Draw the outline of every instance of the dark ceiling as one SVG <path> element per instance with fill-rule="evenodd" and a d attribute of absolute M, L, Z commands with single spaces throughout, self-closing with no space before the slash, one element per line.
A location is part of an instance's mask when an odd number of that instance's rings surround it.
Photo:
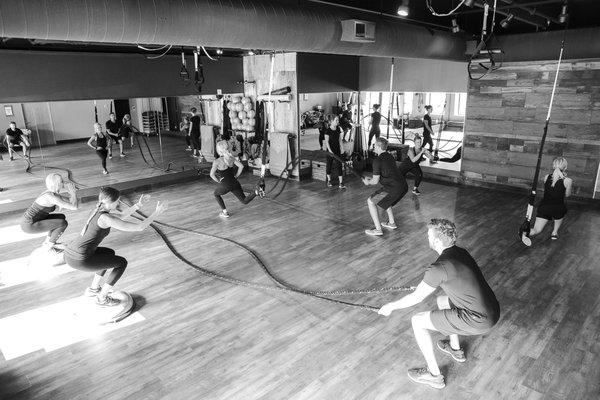
<path fill-rule="evenodd" d="M 535 32 L 547 30 L 562 30 L 565 26 L 557 22 L 564 0 L 497 0 L 497 10 L 506 13 L 512 13 L 516 16 L 531 21 L 528 23 L 514 19 L 506 28 L 500 27 L 500 22 L 506 16 L 497 14 L 494 34 L 499 35 Z M 430 24 L 435 28 L 450 27 L 452 18 L 456 18 L 461 30 L 468 35 L 479 35 L 481 31 L 483 15 L 483 9 L 475 5 L 470 8 L 463 4 L 452 17 L 440 17 L 434 16 L 427 6 L 428 1 L 437 14 L 444 14 L 453 9 L 460 4 L 461 0 L 410 0 L 408 5 L 411 12 L 407 18 L 415 22 L 420 22 Z M 568 0 L 569 29 L 592 27 L 600 27 L 600 0 Z M 403 0 L 329 0 L 328 2 L 350 7 L 354 7 L 369 10 L 374 12 L 395 15 Z M 482 4 L 486 2 L 490 5 L 490 12 L 488 26 L 491 22 L 491 17 L 494 0 L 475 0 L 475 4 Z M 548 18 L 552 21 L 548 24 Z"/>

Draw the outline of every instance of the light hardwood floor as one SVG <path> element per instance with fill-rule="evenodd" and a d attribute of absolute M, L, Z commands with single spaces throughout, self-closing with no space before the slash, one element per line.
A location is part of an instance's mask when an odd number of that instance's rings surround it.
<path fill-rule="evenodd" d="M 462 339 L 468 361 L 458 365 L 440 353 L 436 353 L 448 384 L 441 392 L 417 385 L 407 379 L 406 368 L 425 365 L 411 331 L 410 315 L 435 307 L 434 296 L 414 308 L 394 312 L 390 318 L 293 294 L 264 292 L 208 279 L 176 259 L 152 230 L 137 234 L 113 232 L 104 243 L 129 260 L 129 267 L 117 286 L 136 295 L 144 321 L 50 352 L 40 350 L 8 361 L 0 357 L 0 398 L 30 399 L 332 399 L 336 400 L 365 399 L 597 399 L 600 395 L 600 245 L 600 211 L 592 206 L 572 205 L 559 241 L 551 241 L 547 230 L 527 249 L 517 242 L 515 231 L 524 216 L 525 196 L 482 189 L 447 186 L 424 182 L 420 198 L 408 194 L 396 207 L 398 230 L 379 238 L 368 237 L 362 232 L 371 225 L 364 200 L 373 189 L 351 179 L 345 192 L 325 188 L 323 182 L 291 183 L 276 202 L 257 199 L 244 208 L 231 194 L 224 197 L 232 218 L 221 220 L 212 193 L 215 185 L 206 180 L 162 188 L 153 193 L 154 199 L 169 200 L 170 209 L 160 220 L 233 239 L 253 248 L 281 278 L 303 288 L 332 289 L 416 284 L 436 254 L 427 247 L 426 223 L 430 217 L 442 216 L 455 220 L 460 231 L 459 245 L 468 249 L 477 260 L 501 304 L 502 318 L 489 335 Z M 164 229 L 179 251 L 196 264 L 239 278 L 267 284 L 271 283 L 247 254 L 225 242 Z M 0 288 L 0 319 L 79 296 L 92 277 L 76 270 L 50 280 Z M 0 262 L 26 256 L 41 238 L 0 246 Z M 70 224 L 63 240 L 76 236 L 93 204 L 86 203 L 79 212 L 66 213 Z M 347 300 L 378 306 L 398 298 L 401 294 L 346 296 Z M 18 215 L 2 217 L 0 228 L 18 223 Z M 246 187 L 255 182 L 255 177 L 244 176 Z"/>

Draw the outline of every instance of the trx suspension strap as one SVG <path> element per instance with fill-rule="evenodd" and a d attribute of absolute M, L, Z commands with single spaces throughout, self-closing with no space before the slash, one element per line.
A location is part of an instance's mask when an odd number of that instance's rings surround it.
<path fill-rule="evenodd" d="M 261 171 L 259 183 L 258 187 L 260 192 L 263 194 L 265 193 L 265 181 L 264 179 L 266 172 L 267 144 L 269 138 L 269 134 L 273 131 L 273 118 L 274 120 L 273 112 L 269 112 L 270 109 L 272 109 L 272 104 L 271 97 L 273 89 L 273 78 L 275 54 L 274 52 L 270 54 L 270 67 L 269 80 L 266 109 L 265 118 L 268 124 L 268 129 L 265 129 L 263 136 L 261 160 Z"/>
<path fill-rule="evenodd" d="M 567 27 L 565 26 L 560 50 L 552 92 L 542 137 L 539 149 L 535 172 L 534 176 L 525 219 L 519 229 L 519 236 L 526 245 L 530 246 L 531 242 L 528 236 L 531 228 L 530 224 L 532 216 L 540 170 L 543 153 L 543 149 L 546 138 L 552 109 L 553 101 L 557 84 L 557 81 L 564 49 Z"/>
<path fill-rule="evenodd" d="M 434 152 L 433 159 L 435 161 L 437 161 L 438 157 L 438 153 L 440 145 L 440 142 L 443 130 L 445 111 L 446 113 L 447 100 L 445 96 L 445 99 L 439 127 L 438 131 L 438 135 Z"/>
<path fill-rule="evenodd" d="M 95 99 L 94 101 L 94 110 L 95 118 L 95 122 L 98 123 L 98 116 L 97 103 Z"/>
<path fill-rule="evenodd" d="M 394 58 L 391 59 L 390 73 L 389 94 L 389 100 L 388 115 L 387 119 L 388 121 L 386 133 L 386 139 L 389 140 L 389 133 L 390 127 L 391 113 L 393 106 L 393 98 L 392 93 L 393 87 L 394 65 Z"/>

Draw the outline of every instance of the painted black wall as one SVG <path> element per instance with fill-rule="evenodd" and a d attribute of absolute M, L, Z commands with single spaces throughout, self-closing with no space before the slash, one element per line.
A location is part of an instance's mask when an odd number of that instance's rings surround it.
<path fill-rule="evenodd" d="M 0 51 L 0 102 L 22 102 L 116 98 L 155 97 L 188 95 L 199 93 L 192 84 L 185 86 L 179 76 L 182 60 L 177 56 L 170 56 L 155 60 L 147 60 L 144 55 L 131 54 L 13 51 Z M 217 62 L 204 59 L 204 73 L 206 80 L 202 90 L 203 94 L 215 94 L 219 88 L 225 93 L 237 92 L 241 89 L 235 82 L 243 79 L 242 58 L 224 58 Z M 193 61 L 190 55 L 187 60 L 189 73 L 193 78 Z"/>
<path fill-rule="evenodd" d="M 351 91 L 357 91 L 359 83 L 359 57 L 355 56 L 336 55 L 305 53 L 297 53 L 298 93 L 321 93 Z"/>

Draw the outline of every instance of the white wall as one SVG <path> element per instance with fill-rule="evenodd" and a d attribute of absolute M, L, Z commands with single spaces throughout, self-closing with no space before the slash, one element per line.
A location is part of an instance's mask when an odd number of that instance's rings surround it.
<path fill-rule="evenodd" d="M 323 107 L 325 114 L 328 114 L 332 112 L 332 106 L 337 105 L 337 93 L 310 93 L 308 94 L 300 94 L 299 99 L 299 113 L 301 114 L 312 109 L 314 106 L 319 105 Z M 348 96 L 344 96 L 345 100 Z"/>

